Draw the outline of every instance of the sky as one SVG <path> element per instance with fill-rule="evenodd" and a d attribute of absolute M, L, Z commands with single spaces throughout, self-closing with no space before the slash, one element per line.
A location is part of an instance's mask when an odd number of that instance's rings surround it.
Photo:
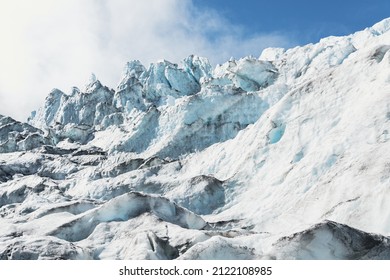
<path fill-rule="evenodd" d="M 370 26 L 383 19 L 390 16 L 390 1 L 348 1 L 316 1 L 206 0 L 23 0 L 0 0 L 0 114 L 7 115 L 24 122 L 31 112 L 42 106 L 47 95 L 54 87 L 68 93 L 73 85 L 83 89 L 92 72 L 104 84 L 114 89 L 119 82 L 123 67 L 127 61 L 138 59 L 147 67 L 150 63 L 163 59 L 176 63 L 191 54 L 208 57 L 213 65 L 222 63 L 232 57 L 238 58 L 248 55 L 259 56 L 265 47 L 289 47 L 317 42 L 320 38 L 332 35 L 347 35 Z"/>
<path fill-rule="evenodd" d="M 336 36 L 343 35 L 347 35 L 373 25 L 379 21 L 390 16 L 390 1 L 386 0 L 328 0 L 324 1 L 312 0 L 292 0 L 288 1 L 252 0 L 247 1 L 225 0 L 195 0 L 199 5 L 218 10 L 220 15 L 234 25 L 239 25 L 244 26 L 247 34 L 279 32 L 286 35 L 292 40 L 300 45 L 319 41 L 321 38 L 332 35 Z"/>

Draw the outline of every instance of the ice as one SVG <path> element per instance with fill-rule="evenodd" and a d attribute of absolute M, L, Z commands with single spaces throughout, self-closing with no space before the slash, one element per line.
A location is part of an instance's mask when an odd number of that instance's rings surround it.
<path fill-rule="evenodd" d="M 247 57 L 237 61 L 235 60 L 231 60 L 222 65 L 217 67 L 214 71 L 214 75 L 215 79 L 211 78 L 210 84 L 225 85 L 231 84 L 238 88 L 240 88 L 245 91 L 256 91 L 262 88 L 264 88 L 273 83 L 278 75 L 277 69 L 273 66 L 271 62 L 258 60 L 251 57 Z"/>
<path fill-rule="evenodd" d="M 144 86 L 145 100 L 158 104 L 162 96 L 163 97 L 170 96 L 177 97 L 194 94 L 200 91 L 200 78 L 208 76 L 211 67 L 207 60 L 199 57 L 191 56 L 183 61 L 185 69 L 181 68 L 177 65 L 164 60 L 150 65 L 149 69 L 141 74 L 140 79 Z"/>
<path fill-rule="evenodd" d="M 283 259 L 321 259 L 325 260 L 338 259 L 389 259 L 389 242 L 388 238 L 363 232 L 345 225 L 327 221 L 316 225 L 309 229 L 302 232 L 296 233 L 294 235 L 282 238 L 275 244 L 272 258 Z M 279 249 L 283 246 L 283 250 Z"/>
<path fill-rule="evenodd" d="M 43 131 L 36 128 L 28 124 L 19 122 L 11 118 L 0 115 L 0 153 L 6 153 L 20 151 L 25 151 L 34 149 L 44 145 L 51 144 L 54 142 L 45 135 Z"/>
<path fill-rule="evenodd" d="M 179 207 L 165 198 L 145 195 L 139 193 L 131 192 L 117 197 L 107 202 L 97 209 L 91 210 L 69 222 L 61 226 L 49 234 L 72 242 L 81 240 L 88 237 L 99 223 L 114 221 L 124 221 L 138 216 L 147 212 L 151 212 L 162 220 L 188 228 L 201 229 L 206 226 L 206 222 L 200 217 L 190 212 L 184 208 Z"/>
<path fill-rule="evenodd" d="M 192 178 L 183 182 L 179 182 L 179 186 L 175 187 L 167 192 L 165 196 L 176 202 L 180 205 L 190 210 L 195 213 L 203 215 L 210 214 L 215 210 L 224 205 L 225 201 L 225 195 L 224 190 L 223 183 L 215 178 L 208 176 L 203 175 Z"/>
<path fill-rule="evenodd" d="M 82 248 L 56 238 L 50 237 L 44 238 L 20 238 L 15 242 L 7 242 L 4 247 L 0 247 L 0 260 L 14 259 L 15 260 L 63 260 L 85 260 L 92 259 L 88 251 Z"/>
<path fill-rule="evenodd" d="M 202 78 L 207 78 L 211 77 L 212 73 L 212 68 L 210 63 L 207 58 L 201 57 L 194 55 L 190 55 L 190 56 L 184 59 L 182 64 L 185 71 L 195 78 L 196 81 L 200 82 Z"/>
<path fill-rule="evenodd" d="M 259 59 L 251 57 L 231 60 L 213 69 L 206 58 L 191 55 L 178 64 L 162 60 L 146 67 L 136 60 L 128 62 L 116 89 L 105 86 L 94 76 L 83 89 L 73 88 L 69 94 L 56 89 L 50 92 L 42 107 L 32 114 L 27 124 L 0 115 L 0 259 L 389 259 L 390 210 L 389 205 L 390 159 L 390 98 L 390 43 L 389 18 L 371 27 L 347 36 L 324 38 L 317 43 L 288 49 L 269 48 L 263 51 Z"/>
<path fill-rule="evenodd" d="M 227 239 L 220 237 L 213 237 L 213 238 L 194 246 L 184 254 L 178 258 L 184 260 L 194 260 L 192 259 L 201 260 L 211 260 L 209 259 L 218 260 L 249 260 L 254 259 L 257 257 L 251 249 L 244 246 L 239 246 L 231 244 Z"/>
<path fill-rule="evenodd" d="M 273 128 L 269 131 L 268 136 L 269 142 L 270 144 L 274 144 L 278 142 L 279 142 L 283 135 L 285 130 L 285 126 L 282 125 L 278 126 L 274 123 L 273 124 Z"/>
<path fill-rule="evenodd" d="M 98 80 L 95 74 L 93 73 L 91 73 L 89 80 L 89 84 L 91 85 L 95 83 L 97 80 L 98 82 Z"/>

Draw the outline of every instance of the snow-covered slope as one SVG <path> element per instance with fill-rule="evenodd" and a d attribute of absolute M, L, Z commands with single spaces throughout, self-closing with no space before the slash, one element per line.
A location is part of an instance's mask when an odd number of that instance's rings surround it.
<path fill-rule="evenodd" d="M 0 116 L 0 259 L 269 259 L 390 259 L 389 237 L 390 225 L 390 19 L 386 19 L 372 27 L 348 36 L 324 38 L 318 43 L 290 49 L 265 49 L 259 58 L 248 57 L 229 61 L 213 69 L 205 58 L 190 55 L 179 66 L 163 60 L 146 68 L 138 61 L 129 62 L 124 69 L 122 78 L 115 90 L 104 87 L 93 74 L 85 89 L 74 88 L 70 95 L 55 89 L 48 96 L 43 107 L 32 114 L 27 124 Z"/>

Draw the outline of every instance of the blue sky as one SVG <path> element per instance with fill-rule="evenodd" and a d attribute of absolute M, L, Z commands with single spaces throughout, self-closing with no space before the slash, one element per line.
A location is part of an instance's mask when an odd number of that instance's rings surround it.
<path fill-rule="evenodd" d="M 390 16 L 390 0 L 351 1 L 347 0 L 309 1 L 237 0 L 65 0 L 0 0 L 0 33 L 2 37 L 0 48 L 0 114 L 8 115 L 20 120 L 26 120 L 30 112 L 40 107 L 48 93 L 55 87 L 67 93 L 73 85 L 83 89 L 92 71 L 104 85 L 115 88 L 120 79 L 123 66 L 130 60 L 139 60 L 147 67 L 161 58 L 177 63 L 191 54 L 207 57 L 213 65 L 222 63 L 232 57 L 238 58 L 249 55 L 258 57 L 265 47 L 282 47 L 286 48 L 317 42 L 320 38 L 332 35 L 346 35 L 370 26 L 383 19 Z"/>
<path fill-rule="evenodd" d="M 324 37 L 332 35 L 347 35 L 372 25 L 381 20 L 390 16 L 390 0 L 326 0 L 328 1 L 304 0 L 279 1 L 271 0 L 193 0 L 194 4 L 201 9 L 208 8 L 214 9 L 233 24 L 242 26 L 247 36 L 251 36 L 257 33 L 264 33 L 277 32 L 290 35 L 290 40 L 295 41 L 299 44 L 303 44 L 315 42 Z"/>

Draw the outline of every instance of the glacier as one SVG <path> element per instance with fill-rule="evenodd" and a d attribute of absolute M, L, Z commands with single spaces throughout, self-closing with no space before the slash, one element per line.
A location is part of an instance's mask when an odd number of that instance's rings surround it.
<path fill-rule="evenodd" d="M 25 123 L 0 114 L 0 259 L 277 259 L 390 259 L 390 17 L 368 28 L 350 35 L 324 38 L 317 43 L 288 49 L 267 48 L 257 57 L 234 58 L 213 68 L 206 58 L 191 55 L 178 64 L 162 60 L 145 67 L 140 61 L 130 61 L 124 67 L 121 79 L 115 89 L 103 85 L 93 73 L 83 89 L 75 87 L 68 94 L 56 88 L 50 92 L 41 108 L 33 112 Z"/>

